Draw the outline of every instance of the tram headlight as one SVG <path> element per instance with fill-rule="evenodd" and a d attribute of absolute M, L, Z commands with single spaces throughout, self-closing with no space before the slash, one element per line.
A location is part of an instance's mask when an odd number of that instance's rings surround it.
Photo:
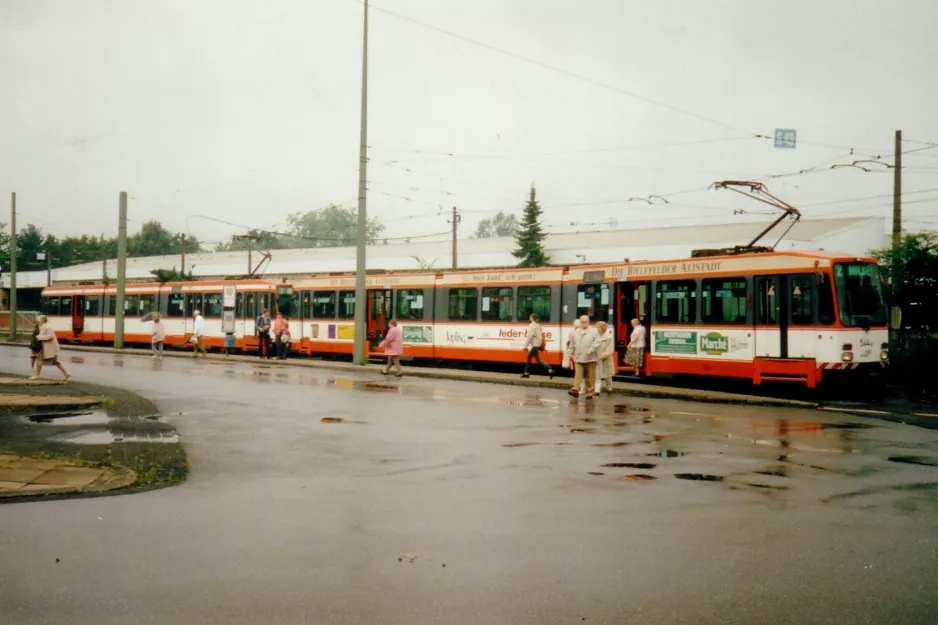
<path fill-rule="evenodd" d="M 884 349 L 881 353 L 880 355 L 881 361 L 888 361 L 889 357 L 889 355 L 888 350 Z"/>
<path fill-rule="evenodd" d="M 849 351 L 846 351 L 842 352 L 842 361 L 845 362 L 852 362 L 853 360 L 853 353 Z"/>

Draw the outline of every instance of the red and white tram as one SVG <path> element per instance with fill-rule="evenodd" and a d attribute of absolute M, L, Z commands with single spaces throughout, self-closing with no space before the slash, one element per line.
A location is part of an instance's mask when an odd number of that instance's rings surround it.
<path fill-rule="evenodd" d="M 691 374 L 751 379 L 756 385 L 764 381 L 792 381 L 815 387 L 829 371 L 879 369 L 888 362 L 888 324 L 880 274 L 874 259 L 845 257 L 828 253 L 788 251 L 716 255 L 677 260 L 531 269 L 512 268 L 432 273 L 377 273 L 367 276 L 367 355 L 380 356 L 378 347 L 392 317 L 402 324 L 406 356 L 429 361 L 521 362 L 529 314 L 538 313 L 545 333 L 544 361 L 559 366 L 567 334 L 575 319 L 586 314 L 593 321 L 606 321 L 615 336 L 619 367 L 623 368 L 630 320 L 638 317 L 646 327 L 648 342 L 644 374 Z M 167 323 L 167 343 L 182 345 L 191 329 L 191 311 L 199 307 L 206 319 L 207 346 L 221 347 L 222 294 L 226 285 L 236 290 L 237 347 L 243 350 L 257 350 L 253 320 L 264 307 L 283 310 L 290 319 L 295 350 L 310 356 L 351 355 L 354 338 L 355 291 L 353 274 L 311 277 L 291 285 L 261 280 L 128 285 L 126 343 L 149 343 L 148 311 L 160 310 Z M 43 292 L 44 308 L 64 340 L 108 343 L 113 340 L 113 286 L 53 286 Z"/>

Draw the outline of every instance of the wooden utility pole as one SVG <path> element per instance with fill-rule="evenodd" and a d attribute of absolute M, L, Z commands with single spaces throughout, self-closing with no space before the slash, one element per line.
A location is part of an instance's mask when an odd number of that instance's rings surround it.
<path fill-rule="evenodd" d="M 127 193 L 121 191 L 119 201 L 119 219 L 118 242 L 117 275 L 115 323 L 115 348 L 120 349 L 124 347 L 125 296 L 126 280 L 127 227 Z"/>
<path fill-rule="evenodd" d="M 10 294 L 9 298 L 10 340 L 15 341 L 17 336 L 17 300 L 16 296 L 17 286 L 16 282 L 17 266 L 17 257 L 18 251 L 16 225 L 16 194 L 14 191 L 11 196 L 11 227 L 10 250 Z"/>
<path fill-rule="evenodd" d="M 452 218 L 450 222 L 452 225 L 452 268 L 457 269 L 457 237 L 458 225 L 461 220 L 461 217 L 458 213 L 457 207 L 453 205 L 452 212 Z"/>
<path fill-rule="evenodd" d="M 901 189 L 902 175 L 902 130 L 897 130 L 895 134 L 894 184 L 893 221 L 893 238 L 892 243 L 894 248 L 900 246 L 902 229 L 901 220 L 901 197 L 902 193 Z"/>

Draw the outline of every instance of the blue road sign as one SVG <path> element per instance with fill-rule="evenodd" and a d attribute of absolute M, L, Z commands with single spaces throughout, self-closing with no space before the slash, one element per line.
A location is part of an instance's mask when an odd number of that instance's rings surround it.
<path fill-rule="evenodd" d="M 796 148 L 796 143 L 797 131 L 794 129 L 776 129 L 774 139 L 774 148 Z"/>

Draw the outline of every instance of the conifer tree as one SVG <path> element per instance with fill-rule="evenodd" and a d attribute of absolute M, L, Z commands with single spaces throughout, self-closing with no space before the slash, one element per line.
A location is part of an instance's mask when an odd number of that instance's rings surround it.
<path fill-rule="evenodd" d="M 513 252 L 514 256 L 520 260 L 518 267 L 541 267 L 548 265 L 549 259 L 543 248 L 543 242 L 546 236 L 542 229 L 540 222 L 542 211 L 536 198 L 536 190 L 532 184 L 528 201 L 524 210 L 522 222 L 515 236 L 518 249 Z"/>

